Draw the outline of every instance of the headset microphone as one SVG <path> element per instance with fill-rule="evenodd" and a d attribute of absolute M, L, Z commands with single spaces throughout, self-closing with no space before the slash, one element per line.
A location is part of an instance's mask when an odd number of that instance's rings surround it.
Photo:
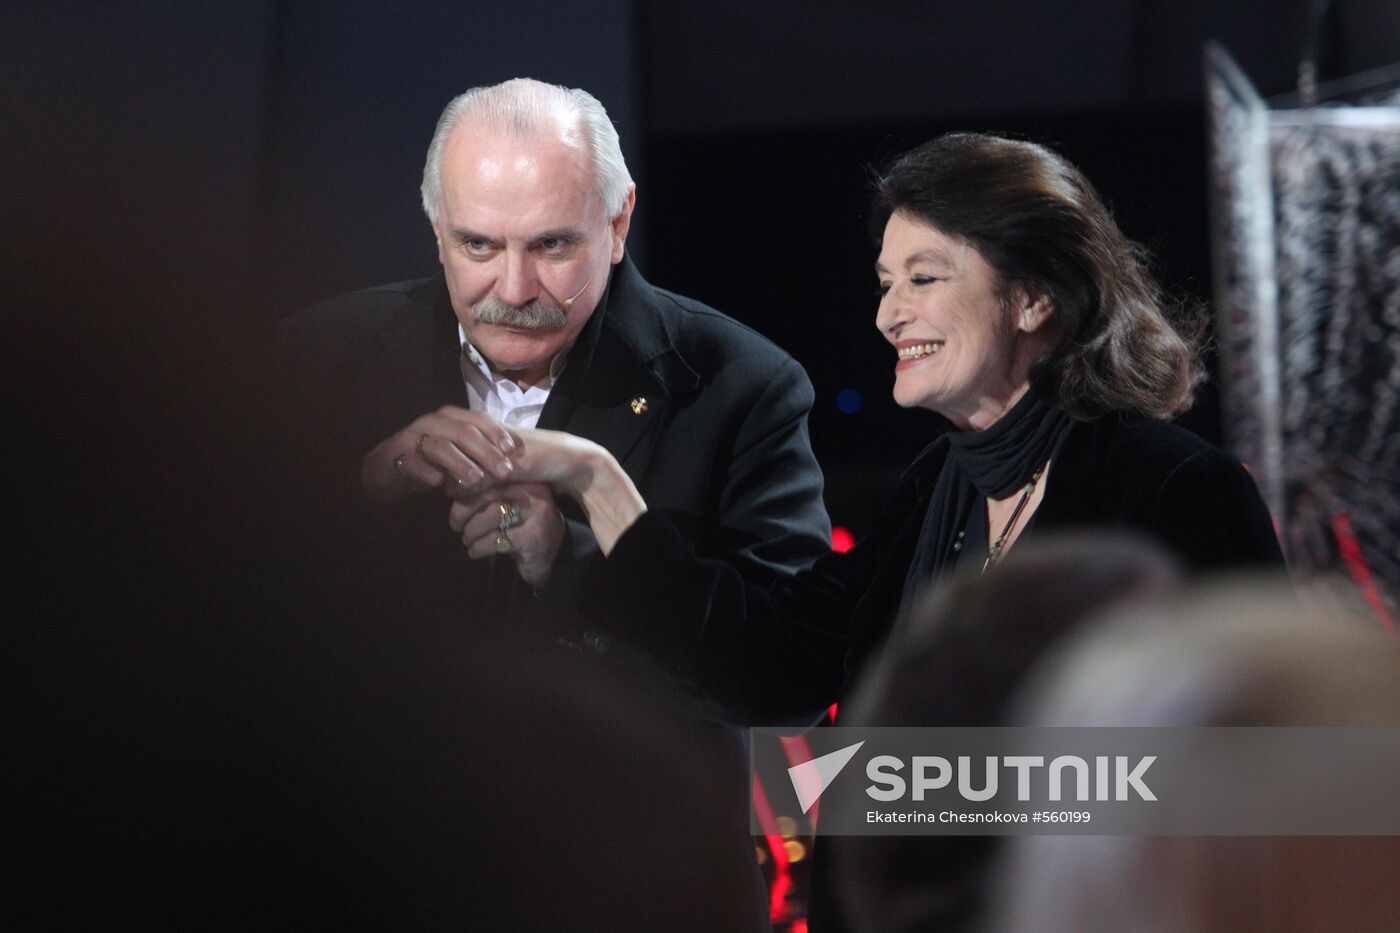
<path fill-rule="evenodd" d="M 567 299 L 562 302 L 563 307 L 566 311 L 570 309 L 574 301 L 588 288 L 596 274 L 596 270 L 589 277 L 581 289 L 573 296 Z"/>

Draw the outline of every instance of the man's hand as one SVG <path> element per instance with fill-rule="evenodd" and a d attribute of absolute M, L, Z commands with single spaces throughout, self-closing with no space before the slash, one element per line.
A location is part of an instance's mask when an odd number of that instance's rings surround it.
<path fill-rule="evenodd" d="M 535 588 L 544 584 L 565 536 L 565 527 L 549 486 L 535 483 L 494 484 L 454 501 L 449 510 L 449 525 L 460 535 L 471 559 L 481 559 L 505 552 L 512 558 L 522 579 Z M 501 530 L 503 514 L 511 527 Z"/>
<path fill-rule="evenodd" d="M 362 461 L 361 486 L 372 500 L 384 503 L 435 487 L 456 498 L 466 496 L 486 482 L 509 480 L 514 470 L 510 457 L 517 443 L 507 430 L 487 415 L 453 406 L 445 406 L 420 417 L 376 446 Z"/>

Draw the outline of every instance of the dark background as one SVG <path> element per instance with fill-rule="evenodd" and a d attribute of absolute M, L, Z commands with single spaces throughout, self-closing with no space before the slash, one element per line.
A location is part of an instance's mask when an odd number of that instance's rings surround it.
<path fill-rule="evenodd" d="M 336 738 L 307 695 L 372 701 L 420 678 L 376 657 L 380 647 L 409 643 L 426 670 L 463 650 L 421 644 L 423 627 L 397 607 L 367 603 L 341 560 L 271 530 L 305 523 L 278 498 L 304 488 L 283 474 L 265 353 L 272 324 L 308 302 L 353 289 L 432 273 L 436 259 L 417 193 L 424 153 L 441 106 L 465 88 L 522 74 L 591 90 L 616 120 L 640 194 L 629 248 L 651 281 L 709 302 L 771 336 L 805 363 L 819 391 L 811 426 L 835 521 L 855 528 L 939 424 L 929 413 L 899 411 L 888 399 L 891 355 L 874 330 L 873 256 L 863 216 L 869 168 L 945 129 L 1002 130 L 1058 146 L 1100 186 L 1129 235 L 1151 245 L 1172 288 L 1206 298 L 1209 276 L 1201 49 L 1206 38 L 1221 39 L 1266 96 L 1291 89 L 1307 16 L 1304 2 L 1169 0 L 1028 2 L 678 2 L 674 0 L 346 3 L 275 0 L 209 4 L 133 0 L 107 4 L 48 1 L 0 11 L 0 394 L 6 404 L 4 516 L 9 569 L 2 661 L 15 702 L 5 704 L 24 898 L 51 925 L 56 904 L 83 929 L 178 908 L 180 891 L 196 913 L 223 909 L 201 884 L 252 910 L 274 895 L 239 889 L 224 854 L 267 849 L 258 832 L 297 853 L 295 803 L 263 807 L 267 772 L 293 771 L 343 784 L 344 767 L 299 765 L 308 744 L 276 725 L 302 710 L 309 731 Z M 1336 0 L 1321 35 L 1322 77 L 1349 74 L 1400 59 L 1400 5 L 1391 0 Z M 1207 395 L 1189 423 L 1218 439 L 1217 409 Z M 859 413 L 839 413 L 835 394 L 852 387 L 865 397 Z"/>
<path fill-rule="evenodd" d="M 521 74 L 592 90 L 615 118 L 640 193 L 630 250 L 652 282 L 709 302 L 772 337 L 804 362 L 818 389 L 813 441 L 830 477 L 833 518 L 857 528 L 866 505 L 938 427 L 933 415 L 898 411 L 889 400 L 890 352 L 873 330 L 873 251 L 864 224 L 869 167 L 948 128 L 1013 132 L 1060 148 L 1099 185 L 1128 234 L 1150 245 L 1174 290 L 1207 298 L 1209 271 L 1201 49 L 1208 37 L 1222 41 L 1266 96 L 1293 88 L 1308 4 L 1273 0 L 1108 0 L 912 2 L 596 0 L 590 3 L 311 2 L 307 0 L 196 4 L 136 0 L 120 4 L 48 2 L 0 18 L 0 210 L 5 230 L 0 259 L 13 333 L 4 387 L 27 429 L 23 458 L 44 451 L 115 500 L 130 495 L 117 479 L 158 474 L 187 442 L 220 469 L 201 430 L 211 409 L 236 405 L 240 379 L 256 377 L 245 356 L 278 318 L 317 298 L 432 272 L 436 261 L 417 195 L 424 151 L 442 104 L 464 88 Z M 1391 0 L 1337 0 L 1324 21 L 1320 44 L 1323 79 L 1400 59 L 1400 7 Z M 1218 440 L 1218 416 L 1209 392 L 1187 423 Z M 834 396 L 846 387 L 863 394 L 859 413 L 839 413 Z"/>

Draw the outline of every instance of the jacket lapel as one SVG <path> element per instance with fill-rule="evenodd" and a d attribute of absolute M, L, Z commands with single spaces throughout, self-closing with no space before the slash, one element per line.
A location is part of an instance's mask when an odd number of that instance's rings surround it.
<path fill-rule="evenodd" d="M 699 389 L 699 377 L 678 352 L 667 330 L 655 290 L 643 280 L 626 257 L 616 269 L 604 304 L 596 310 L 596 340 L 584 360 L 572 359 L 551 394 L 538 426 L 567 431 L 593 440 L 608 449 L 636 479 L 644 473 L 658 429 L 670 419 L 674 405 Z"/>

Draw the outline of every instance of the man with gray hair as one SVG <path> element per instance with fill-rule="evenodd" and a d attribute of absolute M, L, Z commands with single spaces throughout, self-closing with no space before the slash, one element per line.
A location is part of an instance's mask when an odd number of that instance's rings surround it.
<path fill-rule="evenodd" d="M 588 438 L 612 452 L 673 533 L 664 544 L 700 560 L 729 562 L 747 583 L 761 585 L 798 569 L 828 550 L 829 528 L 805 425 L 814 394 L 802 367 L 766 339 L 709 307 L 649 285 L 624 252 L 636 195 L 613 127 L 600 103 L 584 91 L 517 79 L 465 92 L 447 105 L 428 151 L 422 186 L 423 206 L 434 231 L 442 272 L 434 277 L 349 294 L 297 314 L 283 324 L 285 359 L 301 403 L 321 400 L 317 433 L 328 475 L 355 479 L 341 489 L 374 527 L 376 572 L 446 623 L 546 636 L 628 665 L 659 662 L 666 675 L 684 675 L 694 634 L 679 630 L 661 657 L 631 658 L 629 627 L 665 631 L 672 612 L 707 593 L 650 592 L 636 561 L 604 561 L 582 515 L 543 486 L 511 482 L 514 426 L 553 428 Z M 606 618 L 600 595 L 622 588 L 634 593 L 638 618 Z M 447 522 L 451 501 L 472 504 L 456 537 Z"/>

